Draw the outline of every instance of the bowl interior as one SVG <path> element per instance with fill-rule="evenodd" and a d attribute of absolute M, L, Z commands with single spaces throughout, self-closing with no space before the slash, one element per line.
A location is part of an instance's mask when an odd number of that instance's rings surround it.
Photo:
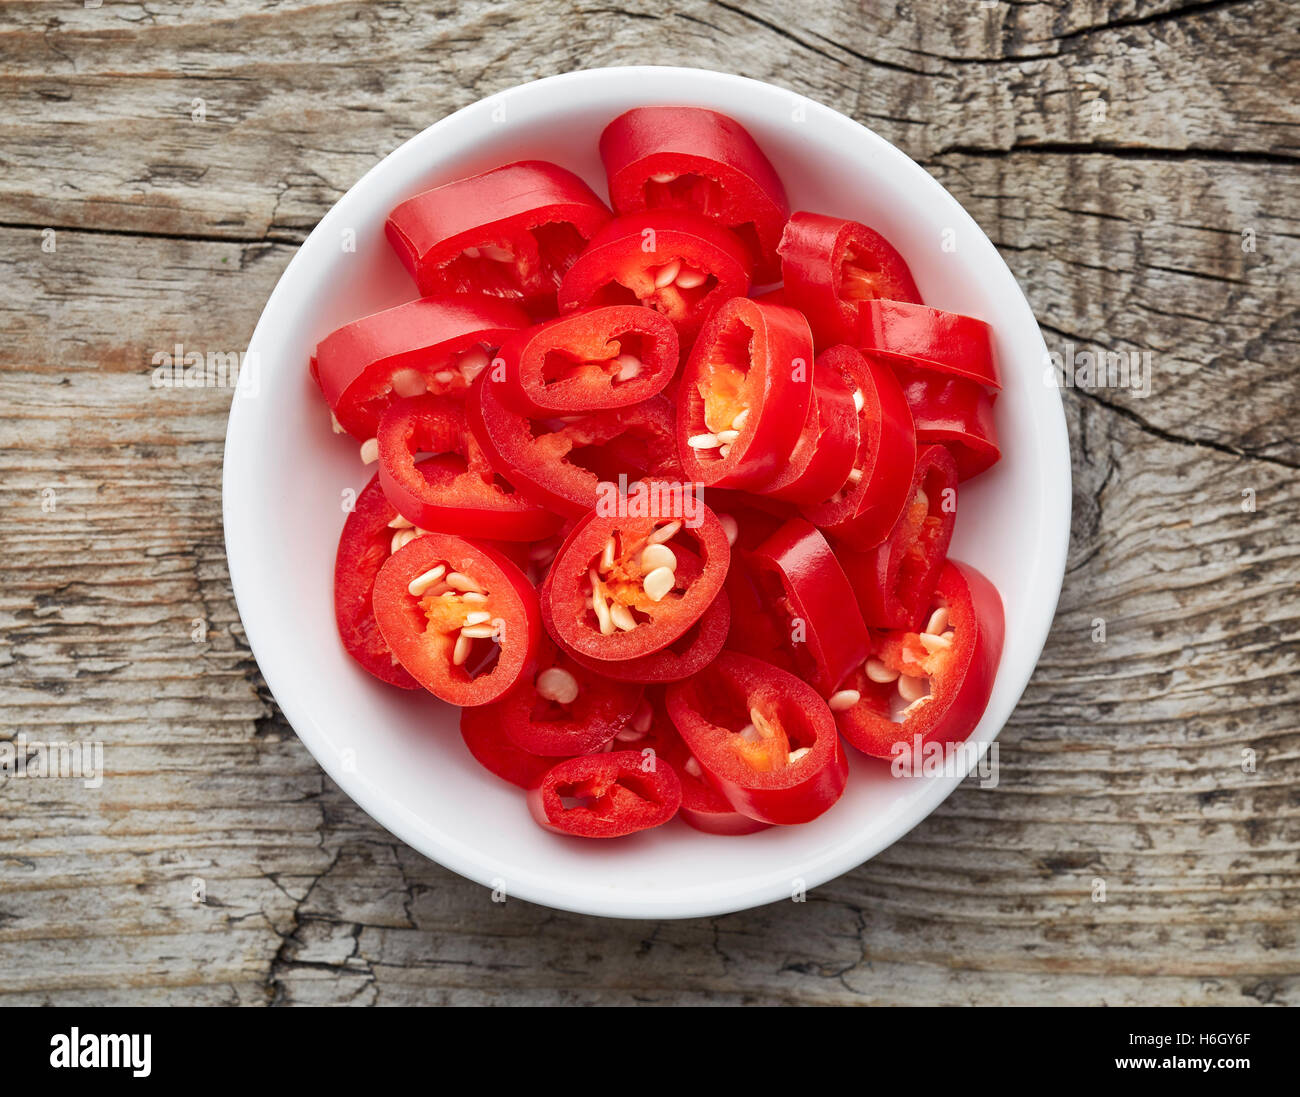
<path fill-rule="evenodd" d="M 650 833 L 608 843 L 559 838 L 533 825 L 520 792 L 481 770 L 464 749 L 457 730 L 458 712 L 427 695 L 413 696 L 377 684 L 347 658 L 337 639 L 332 612 L 332 568 L 345 497 L 369 480 L 350 439 L 336 436 L 305 366 L 317 341 L 342 323 L 416 295 L 383 237 L 382 224 L 394 204 L 433 185 L 516 159 L 552 159 L 574 170 L 605 195 L 596 141 L 604 125 L 624 109 L 647 103 L 701 104 L 733 115 L 750 130 L 777 167 L 794 207 L 860 219 L 882 231 L 906 256 L 926 302 L 991 322 L 1005 387 L 995 407 L 1004 460 L 962 490 L 952 555 L 982 569 L 1001 590 L 1007 614 L 1007 644 L 990 704 L 972 739 L 987 745 L 1009 717 L 1042 648 L 1061 585 L 1069 520 L 1069 456 L 1059 392 L 1042 380 L 1044 343 L 1022 294 L 992 244 L 938 183 L 886 141 L 826 107 L 774 86 L 701 70 L 625 67 L 570 74 L 525 85 L 467 108 L 429 128 L 378 164 L 322 220 L 283 275 L 249 344 L 254 383 L 234 397 L 227 442 L 224 501 L 231 574 L 243 622 L 263 674 L 290 722 L 329 774 L 379 822 L 426 855 L 481 883 L 554 907 L 614 916 L 671 917 L 720 913 L 787 897 L 798 886 L 813 887 L 875 855 L 926 816 L 965 774 L 891 778 L 888 765 L 852 754 L 849 786 L 841 802 L 813 824 L 735 839 L 702 835 L 677 822 Z"/>

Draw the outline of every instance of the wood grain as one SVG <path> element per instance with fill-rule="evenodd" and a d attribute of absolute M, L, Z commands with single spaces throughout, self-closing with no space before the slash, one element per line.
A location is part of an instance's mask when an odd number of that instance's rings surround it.
<path fill-rule="evenodd" d="M 1296 246 L 1296 29 L 1279 2 L 880 3 L 658 5 L 337 3 L 115 4 L 0 4 L 0 407 L 0 737 L 103 739 L 111 777 L 97 790 L 66 780 L 0 779 L 0 1001 L 11 1003 L 835 1003 L 1010 1002 L 1292 1004 L 1300 1002 L 1300 686 L 1300 610 Z M 1074 459 L 1074 521 L 1066 586 L 1043 660 L 1002 738 L 1000 787 L 963 786 L 928 821 L 872 862 L 795 902 L 716 919 L 661 923 L 596 921 L 490 896 L 394 842 L 325 777 L 276 711 L 243 639 L 224 564 L 219 477 L 229 391 L 151 389 L 150 356 L 178 342 L 231 351 L 245 344 L 269 291 L 306 231 L 377 158 L 442 114 L 525 79 L 581 66 L 687 63 L 771 79 L 855 116 L 923 161 L 987 230 L 1024 286 L 1051 346 L 1152 352 L 1152 389 L 1066 392 Z"/>

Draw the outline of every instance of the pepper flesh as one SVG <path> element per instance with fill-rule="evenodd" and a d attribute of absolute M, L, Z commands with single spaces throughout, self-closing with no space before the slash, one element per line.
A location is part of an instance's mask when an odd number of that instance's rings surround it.
<path fill-rule="evenodd" d="M 521 161 L 436 187 L 397 205 L 385 224 L 386 236 L 423 295 L 471 290 L 522 302 L 533 314 L 553 309 L 555 289 L 586 243 L 610 217 L 610 211 L 576 174 L 546 161 Z"/>
<path fill-rule="evenodd" d="M 707 779 L 737 811 L 755 820 L 775 824 L 805 823 L 821 815 L 839 799 L 847 780 L 847 764 L 829 707 L 813 688 L 785 671 L 745 655 L 724 651 L 715 662 L 692 678 L 668 687 L 666 701 L 669 716 Z M 808 750 L 792 763 L 790 752 Z"/>
<path fill-rule="evenodd" d="M 362 442 L 375 436 L 379 419 L 388 404 L 401 395 L 394 391 L 394 377 L 405 372 L 430 392 L 463 395 L 475 376 L 459 366 L 461 356 L 473 350 L 485 365 L 489 357 L 481 348 L 498 347 L 509 334 L 530 324 L 529 316 L 514 303 L 483 295 L 469 293 L 419 299 L 363 318 L 335 330 L 318 344 L 310 369 L 339 425 Z"/>
<path fill-rule="evenodd" d="M 671 321 L 684 346 L 688 346 L 709 314 L 723 301 L 749 292 L 751 259 L 738 237 L 709 217 L 688 210 L 656 209 L 621 215 L 602 228 L 570 269 L 558 290 L 557 301 L 561 312 L 605 304 L 639 304 L 659 312 Z"/>
<path fill-rule="evenodd" d="M 681 802 L 681 785 L 672 766 L 652 755 L 646 758 L 640 751 L 630 750 L 576 757 L 560 763 L 547 772 L 539 786 L 528 791 L 528 805 L 536 821 L 546 829 L 559 833 L 590 838 L 616 838 L 659 826 L 674 817 Z"/>
<path fill-rule="evenodd" d="M 950 544 L 956 514 L 957 492 L 956 466 L 944 447 L 933 445 L 920 448 L 908 503 L 890 535 L 882 543 L 862 553 L 841 547 L 837 556 L 854 589 L 862 616 L 868 627 L 893 629 L 918 627 Z"/>
<path fill-rule="evenodd" d="M 613 207 L 620 214 L 651 208 L 690 209 L 708 216 L 737 232 L 755 259 L 755 279 L 761 283 L 779 279 L 780 269 L 776 248 L 790 209 L 783 185 L 774 168 L 747 130 L 736 120 L 708 109 L 676 106 L 652 106 L 631 109 L 610 122 L 599 139 Z"/>
<path fill-rule="evenodd" d="M 880 233 L 860 223 L 803 211 L 793 213 L 785 226 L 778 249 L 781 257 L 784 302 L 801 310 L 807 316 L 820 348 L 855 341 L 861 325 L 862 303 L 876 298 L 920 304 L 922 299 L 904 258 Z"/>
<path fill-rule="evenodd" d="M 892 711 L 895 683 L 874 681 L 861 667 L 844 685 L 859 692 L 859 701 L 835 716 L 840 731 L 851 744 L 869 755 L 888 759 L 913 746 L 915 736 L 921 736 L 922 743 L 960 741 L 968 737 L 986 708 L 1002 651 L 1005 627 L 1002 603 L 995 586 L 972 566 L 949 560 L 943 566 L 930 606 L 945 609 L 952 639 L 932 652 L 916 631 L 888 631 L 881 636 L 872 657 L 891 671 L 929 680 L 929 698 L 894 720 Z"/>
<path fill-rule="evenodd" d="M 486 704 L 499 699 L 532 669 L 541 635 L 540 612 L 534 590 L 518 566 L 499 550 L 448 534 L 428 533 L 406 544 L 384 564 L 376 578 L 374 590 L 375 615 L 381 634 L 405 669 L 427 690 L 444 701 L 464 707 Z M 435 588 L 418 595 L 410 593 L 411 582 L 442 566 L 444 576 L 465 576 L 485 597 L 472 602 L 454 588 L 445 599 Z M 480 621 L 491 622 L 493 637 L 473 637 L 466 656 L 457 659 L 462 627 L 467 627 L 470 613 L 488 615 Z"/>
<path fill-rule="evenodd" d="M 511 335 L 502 345 L 486 379 L 506 407 L 519 414 L 534 417 L 569 415 L 631 406 L 658 394 L 672 378 L 678 366 L 679 343 L 675 327 L 658 312 L 639 306 L 613 305 L 564 316 Z"/>
<path fill-rule="evenodd" d="M 812 340 L 806 321 L 799 312 L 779 305 L 761 305 L 745 298 L 735 298 L 722 305 L 706 322 L 687 362 L 678 389 L 677 438 L 682 467 L 688 478 L 709 486 L 758 490 L 777 475 L 795 447 L 806 420 L 812 393 L 813 369 Z"/>
<path fill-rule="evenodd" d="M 557 531 L 560 518 L 501 486 L 488 460 L 467 427 L 463 404 L 445 397 L 427 395 L 395 401 L 385 412 L 378 426 L 379 478 L 385 494 L 402 516 L 422 530 L 463 534 L 484 540 L 535 541 Z M 435 455 L 417 462 L 415 456 L 419 452 Z"/>

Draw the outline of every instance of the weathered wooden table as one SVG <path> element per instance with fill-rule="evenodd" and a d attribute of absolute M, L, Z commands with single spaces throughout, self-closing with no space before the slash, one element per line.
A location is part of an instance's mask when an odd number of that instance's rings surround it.
<path fill-rule="evenodd" d="M 0 4 L 0 209 L 3 519 L 0 523 L 0 685 L 5 739 L 102 739 L 108 776 L 97 790 L 69 780 L 0 779 L 0 1002 L 43 1002 L 879 1002 L 1294 1003 L 1300 1000 L 1300 735 L 1298 731 L 1300 386 L 1296 386 L 1300 39 L 1287 0 L 995 2 L 593 4 L 361 2 L 70 2 Z M 706 66 L 763 78 L 813 96 L 871 126 L 925 164 L 979 220 L 1023 282 L 1053 350 L 1151 351 L 1151 393 L 1100 387 L 1065 394 L 1075 456 L 1074 539 L 1057 621 L 1037 674 L 1001 740 L 1002 780 L 996 792 L 966 785 L 903 842 L 800 903 L 675 924 L 597 921 L 490 896 L 395 842 L 328 781 L 276 711 L 242 637 L 223 557 L 219 487 L 228 389 L 151 389 L 152 356 L 173 346 L 238 351 L 293 249 L 330 205 L 378 158 L 443 114 L 523 80 L 574 68 L 654 62 Z"/>

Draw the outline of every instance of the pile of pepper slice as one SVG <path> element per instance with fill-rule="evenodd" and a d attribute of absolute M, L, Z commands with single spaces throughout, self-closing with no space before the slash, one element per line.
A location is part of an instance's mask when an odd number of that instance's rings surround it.
<path fill-rule="evenodd" d="M 845 743 L 873 759 L 891 759 L 915 744 L 966 739 L 986 708 L 1005 631 L 1000 596 L 983 574 L 948 558 L 960 483 L 999 461 L 994 404 L 1000 384 L 988 324 L 927 305 L 901 253 L 873 227 L 819 213 L 791 211 L 781 179 L 754 139 L 736 120 L 702 108 L 643 106 L 612 120 L 598 142 L 611 205 L 563 166 L 523 161 L 431 188 L 393 209 L 385 230 L 418 298 L 346 325 L 321 340 L 309 364 L 336 433 L 351 436 L 363 462 L 379 466 L 346 517 L 337 551 L 334 593 L 339 635 L 352 658 L 379 681 L 461 706 L 461 736 L 474 759 L 521 790 L 538 825 L 569 837 L 621 838 L 678 819 L 699 831 L 733 837 L 813 821 L 837 803 L 849 779 Z"/>

